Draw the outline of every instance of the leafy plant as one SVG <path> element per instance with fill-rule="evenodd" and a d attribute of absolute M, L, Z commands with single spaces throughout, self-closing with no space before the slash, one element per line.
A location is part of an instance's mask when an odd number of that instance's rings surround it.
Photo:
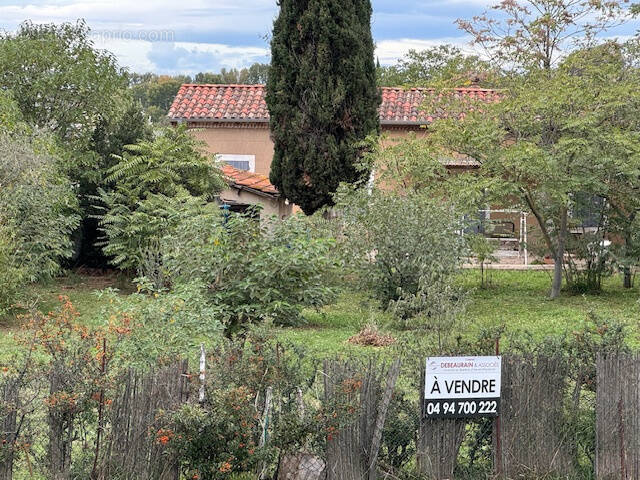
<path fill-rule="evenodd" d="M 47 146 L 45 139 L 37 138 L 0 136 L 0 202 L 3 206 L 0 216 L 0 229 L 11 233 L 11 242 L 14 248 L 11 253 L 13 266 L 22 270 L 25 280 L 34 281 L 53 277 L 61 271 L 61 262 L 71 257 L 73 253 L 73 245 L 71 236 L 79 224 L 78 206 L 72 186 L 67 178 L 59 174 L 55 166 L 56 158 L 43 149 Z M 5 247 L 7 242 L 5 232 Z"/>
<path fill-rule="evenodd" d="M 107 290 L 97 293 L 97 299 L 105 304 L 99 314 L 100 318 L 116 318 L 127 317 L 134 327 L 119 347 L 117 362 L 125 366 L 135 365 L 145 367 L 166 363 L 182 357 L 188 352 L 195 353 L 201 343 L 209 347 L 217 346 L 221 338 L 222 326 L 217 309 L 209 305 L 206 298 L 206 289 L 199 283 L 186 283 L 177 286 L 170 292 L 148 294 L 140 292 L 126 296 L 120 295 L 115 290 Z M 139 284 L 139 290 L 143 290 L 143 284 Z"/>
<path fill-rule="evenodd" d="M 482 234 L 474 234 L 466 236 L 466 238 L 470 252 L 479 264 L 480 265 L 481 281 L 481 289 L 489 286 L 491 280 L 488 274 L 487 265 L 498 260 L 493 254 L 495 250 L 495 246 Z"/>
<path fill-rule="evenodd" d="M 182 470 L 187 478 L 226 479 L 232 475 L 261 470 L 266 474 L 265 468 L 275 460 L 279 451 L 286 452 L 304 445 L 308 439 L 318 432 L 313 415 L 304 415 L 300 410 L 299 397 L 312 379 L 306 378 L 300 363 L 305 355 L 298 349 L 288 350 L 259 331 L 254 331 L 245 338 L 223 343 L 209 355 L 204 402 L 183 407 L 167 416 L 166 426 L 157 432 L 157 441 L 166 444 L 180 458 Z M 272 403 L 267 403 L 267 391 L 271 392 Z"/>
<path fill-rule="evenodd" d="M 404 328 L 419 328 L 435 334 L 440 348 L 444 346 L 466 304 L 466 294 L 463 289 L 455 285 L 454 278 L 466 253 L 464 239 L 459 233 L 461 224 L 451 206 L 419 191 L 400 194 L 374 189 L 370 193 L 363 189 L 357 190 L 346 188 L 339 193 L 337 204 L 341 210 L 341 219 L 344 223 L 343 237 L 340 243 L 356 274 L 356 281 L 395 316 L 398 323 Z"/>
<path fill-rule="evenodd" d="M 282 221 L 275 219 L 258 222 L 249 215 L 224 216 L 219 212 L 211 211 L 203 215 L 183 217 L 171 234 L 164 237 L 162 243 L 163 263 L 172 281 L 177 284 L 187 281 L 198 281 L 207 286 L 207 301 L 218 310 L 218 317 L 225 325 L 226 332 L 230 334 L 252 323 L 270 320 L 280 324 L 291 324 L 299 321 L 303 307 L 320 307 L 335 298 L 336 258 L 332 256 L 333 240 L 328 238 L 315 238 L 308 229 L 306 219 L 295 216 Z"/>
<path fill-rule="evenodd" d="M 172 127 L 163 128 L 152 140 L 143 140 L 133 145 L 127 145 L 122 156 L 116 156 L 117 164 L 110 169 L 107 180 L 116 184 L 117 188 L 134 202 L 149 195 L 158 194 L 173 197 L 184 191 L 193 196 L 201 196 L 211 200 L 226 184 L 211 155 L 204 154 L 204 144 L 196 139 L 184 125 L 176 128 Z"/>
<path fill-rule="evenodd" d="M 8 228 L 0 226 L 0 318 L 10 310 L 21 297 L 26 281 L 26 274 L 25 269 L 21 268 L 15 255 L 17 249 L 13 239 Z"/>
<path fill-rule="evenodd" d="M 445 203 L 431 199 L 419 193 L 394 194 L 375 189 L 370 196 L 366 191 L 344 189 L 340 194 L 338 205 L 341 209 L 344 223 L 344 240 L 340 243 L 346 250 L 346 255 L 352 259 L 352 265 L 359 273 L 358 281 L 372 292 L 385 308 L 407 294 L 417 294 L 421 288 L 450 281 L 460 265 L 465 251 L 464 241 L 458 233 L 459 223 L 453 211 Z"/>
<path fill-rule="evenodd" d="M 116 157 L 118 162 L 109 172 L 108 180 L 114 183 L 113 191 L 100 190 L 99 198 L 102 202 L 100 222 L 104 237 L 101 245 L 105 254 L 110 257 L 113 264 L 124 269 L 139 270 L 148 250 L 154 248 L 165 234 L 170 231 L 177 218 L 194 215 L 196 211 L 207 208 L 206 203 L 224 188 L 225 183 L 221 173 L 211 158 L 201 152 L 201 145 L 184 127 L 164 129 L 153 141 L 144 140 L 137 144 L 126 147 L 127 152 L 121 157 Z"/>

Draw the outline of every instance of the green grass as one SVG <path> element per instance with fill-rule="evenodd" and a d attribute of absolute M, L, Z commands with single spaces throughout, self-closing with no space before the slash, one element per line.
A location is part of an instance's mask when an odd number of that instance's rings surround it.
<path fill-rule="evenodd" d="M 549 272 L 539 271 L 493 271 L 491 287 L 479 290 L 479 271 L 469 270 L 460 275 L 459 282 L 472 290 L 470 304 L 461 324 L 460 333 L 468 338 L 474 338 L 484 330 L 504 327 L 508 334 L 520 335 L 527 331 L 535 339 L 542 339 L 547 336 L 568 334 L 584 325 L 590 311 L 607 320 L 616 320 L 628 324 L 631 333 L 630 344 L 640 347 L 640 289 L 624 290 L 618 277 L 608 278 L 600 295 L 576 296 L 564 295 L 553 301 L 547 299 L 550 282 Z M 305 324 L 299 327 L 274 329 L 276 334 L 281 340 L 304 346 L 312 356 L 319 358 L 347 353 L 368 353 L 379 349 L 351 345 L 347 340 L 368 323 L 374 323 L 398 338 L 412 333 L 394 330 L 391 318 L 378 310 L 375 302 L 358 293 L 344 292 L 336 304 L 318 311 L 310 310 L 304 312 Z M 95 321 L 101 306 L 93 292 L 108 287 L 117 287 L 126 292 L 132 287 L 123 279 L 115 276 L 95 277 L 71 274 L 54 282 L 32 287 L 31 296 L 38 299 L 40 309 L 45 312 L 55 308 L 59 294 L 69 296 L 85 322 Z M 19 328 L 20 319 L 13 317 L 0 322 L 0 358 L 17 347 L 13 336 Z"/>
<path fill-rule="evenodd" d="M 95 322 L 102 307 L 95 294 L 96 291 L 110 287 L 117 288 L 125 293 L 131 290 L 132 286 L 125 278 L 117 275 L 92 276 L 70 273 L 69 275 L 44 283 L 31 286 L 27 296 L 29 305 L 35 305 L 37 309 L 45 313 L 55 310 L 60 304 L 59 296 L 68 296 L 80 315 L 81 320 L 86 324 Z M 13 352 L 17 346 L 15 338 L 21 327 L 21 319 L 19 314 L 0 319 L 0 360 Z"/>
<path fill-rule="evenodd" d="M 630 344 L 640 347 L 640 291 L 637 287 L 631 290 L 621 289 L 621 279 L 617 277 L 607 278 L 602 292 L 597 295 L 563 295 L 554 301 L 547 298 L 551 282 L 548 271 L 492 271 L 492 285 L 484 289 L 479 288 L 480 279 L 478 270 L 468 270 L 461 274 L 458 282 L 472 290 L 470 304 L 461 322 L 460 333 L 468 338 L 475 338 L 483 331 L 504 327 L 507 337 L 528 334 L 534 339 L 541 340 L 549 336 L 569 335 L 587 324 L 589 312 L 593 312 L 608 321 L 614 320 L 628 324 L 630 333 Z M 282 339 L 305 345 L 314 354 L 326 356 L 363 350 L 348 343 L 347 339 L 356 333 L 370 320 L 385 328 L 397 337 L 411 333 L 394 331 L 390 317 L 379 312 L 371 302 L 366 302 L 360 294 L 344 293 L 337 304 L 326 308 L 319 312 L 305 312 L 308 325 L 302 328 L 283 329 L 278 332 Z"/>
<path fill-rule="evenodd" d="M 541 339 L 547 336 L 569 334 L 584 325 L 590 311 L 608 321 L 613 320 L 629 324 L 632 343 L 637 345 L 640 322 L 640 292 L 637 287 L 631 290 L 624 290 L 621 285 L 621 279 L 617 276 L 607 279 L 600 294 L 594 295 L 573 295 L 563 294 L 560 298 L 553 300 L 548 299 L 551 280 L 547 271 L 507 271 L 493 272 L 493 285 L 485 289 L 478 289 L 479 273 L 475 271 L 466 271 L 459 281 L 470 287 L 476 287 L 472 295 L 472 300 L 465 317 L 465 333 L 473 335 L 481 330 L 504 325 L 507 332 L 519 333 L 527 331 L 536 339 Z"/>

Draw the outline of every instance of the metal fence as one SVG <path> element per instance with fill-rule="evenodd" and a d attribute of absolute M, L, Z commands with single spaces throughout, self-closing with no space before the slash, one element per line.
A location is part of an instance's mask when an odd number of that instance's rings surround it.
<path fill-rule="evenodd" d="M 422 378 L 415 378 L 415 365 L 401 365 L 400 360 L 385 363 L 375 359 L 325 361 L 307 384 L 301 385 L 295 403 L 301 417 L 322 411 L 315 442 L 284 442 L 267 434 L 278 427 L 282 399 L 270 387 L 257 395 L 255 420 L 263 431 L 255 441 L 258 448 L 270 448 L 275 454 L 265 458 L 259 468 L 248 471 L 241 478 L 284 480 L 469 479 L 495 478 L 514 479 L 569 479 L 628 480 L 640 478 L 640 357 L 631 355 L 599 356 L 596 363 L 597 386 L 577 395 L 570 373 L 571 359 L 554 356 L 504 356 L 503 361 L 501 411 L 499 419 L 427 419 L 422 409 Z M 157 439 L 162 416 L 188 403 L 199 409 L 201 386 L 212 387 L 206 382 L 220 382 L 224 375 L 201 376 L 190 372 L 186 361 L 142 373 L 130 369 L 119 379 L 116 396 L 104 411 L 84 419 L 83 426 L 100 435 L 93 455 L 96 437 L 85 450 L 62 445 L 60 451 L 71 458 L 48 458 L 25 454 L 25 446 L 31 439 L 22 438 L 21 424 L 42 421 L 47 442 L 60 442 L 60 430 L 47 426 L 46 405 L 33 407 L 34 387 L 15 378 L 0 383 L 0 480 L 10 480 L 17 470 L 56 471 L 55 479 L 72 479 L 73 463 L 88 457 L 92 463 L 91 479 L 146 479 L 177 480 L 185 477 L 181 461 Z M 45 390 L 54 390 L 56 381 L 53 377 Z M 38 467 L 38 460 L 49 464 Z"/>

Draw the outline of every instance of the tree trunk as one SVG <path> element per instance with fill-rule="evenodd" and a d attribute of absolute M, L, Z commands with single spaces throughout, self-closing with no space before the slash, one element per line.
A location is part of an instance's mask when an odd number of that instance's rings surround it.
<path fill-rule="evenodd" d="M 568 228 L 568 212 L 566 207 L 563 207 L 560 213 L 560 228 L 557 236 L 554 260 L 555 259 L 553 281 L 550 297 L 553 299 L 557 298 L 560 294 L 562 283 L 564 264 L 564 258 Z"/>
<path fill-rule="evenodd" d="M 631 289 L 633 285 L 631 268 L 629 266 L 625 266 L 623 270 L 623 287 L 626 289 Z"/>

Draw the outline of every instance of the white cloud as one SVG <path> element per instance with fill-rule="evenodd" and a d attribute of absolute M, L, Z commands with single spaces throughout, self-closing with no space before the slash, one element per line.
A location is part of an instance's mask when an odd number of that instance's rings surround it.
<path fill-rule="evenodd" d="M 240 68 L 256 62 L 263 62 L 268 61 L 269 52 L 268 48 L 235 46 L 220 44 L 181 42 L 153 42 L 141 40 L 132 40 L 108 38 L 100 36 L 94 36 L 94 42 L 97 48 L 108 50 L 116 56 L 121 66 L 126 67 L 131 71 L 142 73 L 147 72 L 166 74 L 188 74 L 193 75 L 202 71 L 217 71 L 223 68 Z"/>
<path fill-rule="evenodd" d="M 212 2 L 205 0 L 192 0 L 185 3 L 172 0 L 77 0 L 68 2 L 49 2 L 6 5 L 0 5 L 0 23 L 3 27 L 11 29 L 24 20 L 29 19 L 37 23 L 72 21 L 82 17 L 95 29 L 159 29 L 186 32 L 194 31 L 199 32 L 233 31 L 238 32 L 262 32 L 265 28 L 270 29 L 270 18 L 276 11 L 275 2 L 268 0 L 219 0 Z"/>
<path fill-rule="evenodd" d="M 404 39 L 384 40 L 377 43 L 375 53 L 377 57 L 383 65 L 389 65 L 395 63 L 398 59 L 402 57 L 410 50 L 422 50 L 446 44 L 454 45 L 458 47 L 462 50 L 468 53 L 478 53 L 469 44 L 469 37 L 442 37 L 444 38 L 426 40 L 420 39 Z"/>

